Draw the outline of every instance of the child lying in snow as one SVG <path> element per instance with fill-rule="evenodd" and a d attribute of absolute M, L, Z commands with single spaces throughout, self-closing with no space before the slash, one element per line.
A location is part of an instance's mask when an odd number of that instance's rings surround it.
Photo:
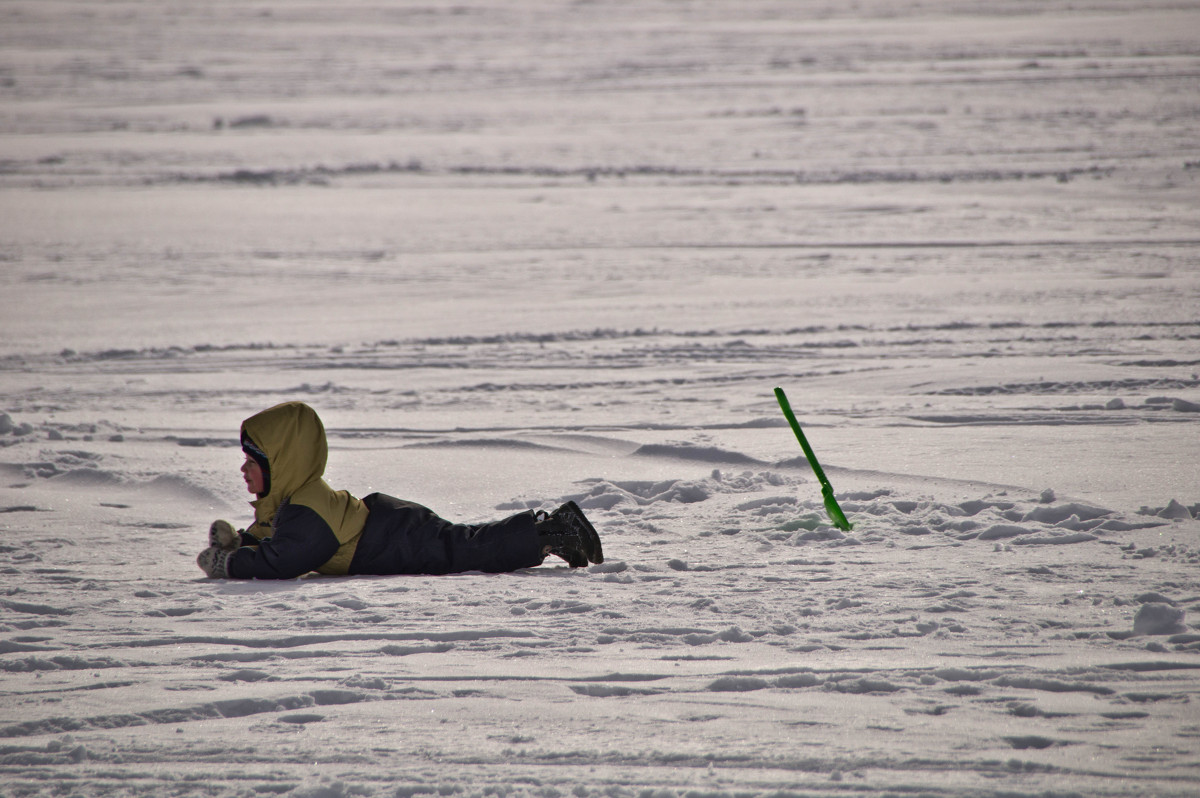
<path fill-rule="evenodd" d="M 503 572 L 540 565 L 549 553 L 565 559 L 572 568 L 603 562 L 602 546 L 596 531 L 573 501 L 550 514 L 526 512 L 492 523 L 473 525 L 453 524 L 420 505 L 375 492 L 360 500 L 345 491 L 335 491 L 322 479 L 327 459 L 327 441 L 322 423 L 313 408 L 297 401 L 276 406 L 248 418 L 241 427 L 241 443 L 247 458 L 241 469 L 249 491 L 256 494 L 254 523 L 246 531 L 235 531 L 227 521 L 217 520 L 210 527 L 209 546 L 196 559 L 201 569 L 212 578 L 292 579 L 314 570 L 327 575 L 370 574 L 443 574 L 470 571 Z"/>

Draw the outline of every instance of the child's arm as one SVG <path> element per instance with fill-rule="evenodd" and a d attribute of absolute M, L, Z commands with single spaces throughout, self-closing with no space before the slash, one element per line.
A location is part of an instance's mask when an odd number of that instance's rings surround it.
<path fill-rule="evenodd" d="M 197 562 L 210 576 L 220 578 L 292 579 L 314 570 L 329 561 L 341 545 L 328 525 L 312 508 L 290 504 L 281 508 L 275 522 L 275 533 L 273 537 L 258 540 L 255 546 L 245 546 L 233 550 L 207 549 Z"/>

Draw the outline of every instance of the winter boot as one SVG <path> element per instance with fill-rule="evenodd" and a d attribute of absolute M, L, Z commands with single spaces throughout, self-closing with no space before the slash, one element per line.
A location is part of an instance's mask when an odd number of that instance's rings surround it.
<path fill-rule="evenodd" d="M 590 562 L 598 564 L 604 561 L 601 543 L 598 533 L 575 502 L 570 501 L 560 507 L 552 513 L 539 512 L 536 528 L 540 541 L 548 548 L 549 552 L 567 561 L 571 568 L 584 567 Z"/>

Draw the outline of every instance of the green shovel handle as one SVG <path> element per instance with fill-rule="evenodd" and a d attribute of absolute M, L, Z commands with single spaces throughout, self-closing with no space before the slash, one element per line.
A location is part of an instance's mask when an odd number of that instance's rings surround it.
<path fill-rule="evenodd" d="M 824 504 L 828 514 L 836 527 L 845 531 L 851 530 L 852 526 L 842 511 L 834 496 L 833 488 L 820 465 L 814 452 L 800 426 L 782 389 L 777 387 L 773 389 L 781 408 L 803 450 L 808 461 L 818 479 L 821 484 Z"/>

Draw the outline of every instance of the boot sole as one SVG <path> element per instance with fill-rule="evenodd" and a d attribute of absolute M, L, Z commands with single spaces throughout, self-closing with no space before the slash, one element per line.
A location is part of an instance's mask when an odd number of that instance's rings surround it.
<path fill-rule="evenodd" d="M 569 511 L 573 520 L 577 520 L 584 533 L 584 537 L 588 545 L 588 549 L 584 553 L 588 560 L 596 565 L 605 562 L 602 547 L 599 535 L 594 527 L 574 501 L 569 501 L 564 505 Z"/>

